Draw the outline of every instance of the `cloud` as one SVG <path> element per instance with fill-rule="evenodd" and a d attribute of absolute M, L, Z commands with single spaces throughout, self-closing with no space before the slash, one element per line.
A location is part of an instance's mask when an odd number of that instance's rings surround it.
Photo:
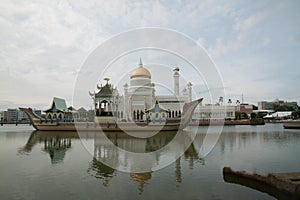
<path fill-rule="evenodd" d="M 38 103 L 57 95 L 71 100 L 73 83 L 76 77 L 76 73 L 90 51 L 109 36 L 102 33 L 100 28 L 86 17 L 73 11 L 69 3 L 60 4 L 55 2 L 49 3 L 37 3 L 33 1 L 25 4 L 15 1 L 9 1 L 6 5 L 1 7 L 2 14 L 0 20 L 1 31 L 0 32 L 1 39 L 0 40 L 0 57 L 3 63 L 0 65 L 1 79 L 7 85 L 1 85 L 1 102 L 7 100 L 14 100 L 15 104 L 24 102 Z"/>
<path fill-rule="evenodd" d="M 25 101 L 34 104 L 42 104 L 51 101 L 53 96 L 59 96 L 71 101 L 73 86 L 78 72 L 87 57 L 99 44 L 115 35 L 135 28 L 147 26 L 168 28 L 181 32 L 194 39 L 205 47 L 216 63 L 223 78 L 226 88 L 230 89 L 229 93 L 236 94 L 242 90 L 252 95 L 254 103 L 263 93 L 276 94 L 288 97 L 294 95 L 284 92 L 279 92 L 271 85 L 276 85 L 283 91 L 293 92 L 289 90 L 292 83 L 294 90 L 299 90 L 293 85 L 299 85 L 299 80 L 295 78 L 290 82 L 287 77 L 300 77 L 298 68 L 300 61 L 297 54 L 300 50 L 299 43 L 300 24 L 296 19 L 300 18 L 297 8 L 300 3 L 290 2 L 257 2 L 247 1 L 242 3 L 232 1 L 228 2 L 210 1 L 199 2 L 189 1 L 157 1 L 153 2 L 143 1 L 87 1 L 83 0 L 69 1 L 54 1 L 44 2 L 32 0 L 27 2 L 14 0 L 10 0 L 2 3 L 0 7 L 0 77 L 2 82 L 7 83 L 0 86 L 0 105 L 10 101 L 12 105 L 21 104 Z M 258 77 L 265 77 L 260 74 L 267 74 L 272 77 L 277 77 L 282 74 L 286 75 L 278 86 L 276 80 L 268 80 L 266 88 L 255 93 L 256 83 L 251 86 L 250 82 Z M 170 61 L 169 65 L 177 64 Z M 171 45 L 178 41 L 171 41 Z M 288 74 L 289 70 L 292 75 Z"/>
<path fill-rule="evenodd" d="M 260 22 L 264 19 L 264 15 L 260 13 L 255 13 L 247 16 L 239 17 L 232 17 L 232 25 L 230 33 L 230 35 L 224 35 L 217 37 L 215 41 L 215 45 L 210 46 L 209 49 L 210 54 L 215 57 L 222 56 L 238 51 L 246 46 L 247 46 L 257 42 L 255 42 L 259 37 L 259 30 L 261 27 L 259 26 Z"/>
<path fill-rule="evenodd" d="M 264 38 L 262 43 L 264 47 L 269 45 L 271 41 L 271 38 L 267 37 L 265 38 Z"/>
<path fill-rule="evenodd" d="M 257 34 L 258 25 L 261 20 L 262 22 L 263 16 L 264 18 L 263 14 L 259 13 L 256 13 L 249 16 L 248 16 L 244 19 L 237 18 L 235 21 L 235 25 L 234 25 L 233 29 L 235 32 L 238 41 L 243 41 L 251 39 L 255 39 L 255 35 Z"/>

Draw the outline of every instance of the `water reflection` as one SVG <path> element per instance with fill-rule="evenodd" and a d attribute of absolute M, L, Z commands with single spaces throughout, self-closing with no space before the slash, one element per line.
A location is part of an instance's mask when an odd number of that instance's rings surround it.
<path fill-rule="evenodd" d="M 100 135 L 94 132 L 81 133 L 79 138 L 78 132 L 61 132 L 37 131 L 33 131 L 26 144 L 17 151 L 21 154 L 29 154 L 37 144 L 41 144 L 43 151 L 48 153 L 51 160 L 51 164 L 59 163 L 63 161 L 67 152 L 71 150 L 72 144 L 72 140 L 78 140 L 80 139 L 93 141 L 94 146 L 93 147 L 94 153 L 92 161 L 89 164 L 87 171 L 90 175 L 102 181 L 103 186 L 108 187 L 111 179 L 117 175 L 117 171 L 99 161 L 100 160 L 107 160 L 122 156 L 117 154 L 113 149 L 110 144 L 104 142 Z M 125 150 L 133 152 L 142 153 L 153 152 L 165 146 L 173 139 L 176 132 L 161 132 L 150 138 L 136 138 L 128 135 L 122 132 L 114 132 L 110 133 L 106 133 L 107 138 L 115 145 Z M 204 160 L 199 158 L 193 142 L 190 147 L 184 152 L 183 156 L 177 159 L 175 163 L 175 179 L 176 184 L 180 184 L 182 182 L 181 167 L 181 159 L 185 159 L 189 162 L 189 166 L 192 170 L 195 161 L 205 164 Z M 129 176 L 130 180 L 137 184 L 138 190 L 143 193 L 144 187 L 151 178 L 152 176 L 151 166 L 152 161 L 144 164 L 149 168 L 149 172 L 143 173 L 130 173 Z M 156 162 L 163 158 L 158 153 L 155 158 Z M 125 157 L 119 162 L 129 162 L 126 157 Z M 203 138 L 201 135 L 195 140 L 200 142 Z"/>
<path fill-rule="evenodd" d="M 18 150 L 18 153 L 23 154 L 30 153 L 35 145 L 39 143 L 43 144 L 43 151 L 48 152 L 53 164 L 54 163 L 61 162 L 69 149 L 71 149 L 72 144 L 72 140 L 77 139 L 92 140 L 94 145 L 93 152 L 95 160 L 108 160 L 122 156 L 113 151 L 110 144 L 104 143 L 102 137 L 95 132 L 80 133 L 80 138 L 77 132 L 64 132 L 56 131 L 52 132 L 48 131 L 33 131 L 24 146 Z M 300 134 L 295 134 L 295 131 L 286 130 L 282 131 L 261 131 L 261 132 L 249 130 L 242 131 L 231 129 L 225 129 L 222 134 L 217 144 L 220 148 L 222 154 L 225 154 L 228 150 L 232 153 L 236 149 L 244 149 L 252 143 L 262 143 L 265 145 L 268 143 L 276 144 L 281 148 L 289 142 L 300 140 Z M 176 132 L 161 132 L 150 138 L 136 138 L 128 135 L 122 132 L 113 132 L 111 133 L 106 133 L 107 138 L 115 145 L 127 151 L 139 153 L 153 152 L 165 146 L 173 139 Z M 192 169 L 195 162 L 205 165 L 205 160 L 198 155 L 198 153 L 205 137 L 205 129 L 200 129 L 193 142 L 187 150 L 183 154 L 182 158 L 188 160 L 190 169 Z M 162 155 L 156 154 L 155 160 L 158 162 L 161 158 Z M 129 161 L 125 157 L 120 161 L 125 163 Z M 183 133 L 188 135 L 188 132 Z"/>
<path fill-rule="evenodd" d="M 71 148 L 71 139 L 69 138 L 61 138 L 55 137 L 57 138 L 50 138 L 49 140 L 45 139 L 44 142 L 44 151 L 49 153 L 51 159 L 51 163 L 54 164 L 61 162 L 62 162 L 65 156 L 67 150 Z"/>
<path fill-rule="evenodd" d="M 187 181 L 187 174 L 185 170 L 194 170 L 195 176 L 203 177 L 203 174 L 208 174 L 209 178 L 212 179 L 219 175 L 219 171 L 212 175 L 211 171 L 217 168 L 222 168 L 224 163 L 231 165 L 237 169 L 248 170 L 253 166 L 258 168 L 263 166 L 267 172 L 277 172 L 273 169 L 286 170 L 300 166 L 300 162 L 292 158 L 286 157 L 295 152 L 300 140 L 299 131 L 295 131 L 276 129 L 268 129 L 268 126 L 259 129 L 255 127 L 245 127 L 242 128 L 236 127 L 225 127 L 214 150 L 212 157 L 208 162 L 199 156 L 198 152 L 203 144 L 205 136 L 205 127 L 200 129 L 193 142 L 180 158 L 179 158 L 167 169 L 171 171 L 172 182 L 176 186 L 184 185 Z M 135 185 L 141 195 L 150 184 L 150 180 L 157 176 L 161 172 L 152 172 L 151 167 L 152 161 L 144 164 L 151 169 L 146 173 L 134 173 L 124 174 L 98 161 L 108 159 L 109 160 L 119 156 L 119 161 L 123 164 L 133 162 L 123 155 L 119 154 L 111 149 L 111 144 L 104 143 L 100 135 L 94 132 L 82 133 L 78 136 L 77 132 L 49 132 L 33 131 L 25 144 L 18 152 L 21 154 L 30 154 L 37 145 L 41 146 L 43 152 L 47 152 L 50 158 L 52 164 L 60 163 L 64 160 L 66 155 L 71 152 L 81 144 L 80 139 L 86 140 L 91 145 L 93 158 L 88 160 L 88 167 L 83 168 L 86 170 L 89 177 L 93 177 L 99 180 L 99 184 L 105 187 L 113 187 L 112 180 L 120 180 L 116 178 L 123 175 Z M 124 133 L 112 132 L 114 133 L 107 133 L 107 138 L 115 145 L 125 150 L 129 151 L 142 153 L 147 152 L 154 152 L 170 143 L 174 136 L 174 132 L 162 132 L 150 138 L 135 138 Z M 155 154 L 155 158 L 150 158 L 157 162 L 166 158 L 159 154 Z M 287 164 L 282 161 L 277 162 L 281 154 L 289 163 Z M 281 151 L 286 145 L 294 147 L 295 149 Z M 194 169 L 199 169 L 199 167 L 204 170 L 212 169 L 201 173 Z M 184 134 L 190 134 L 186 131 Z M 162 178 L 170 178 L 166 176 Z M 290 167 L 286 168 L 288 164 Z M 198 179 L 196 181 L 202 181 Z"/>
<path fill-rule="evenodd" d="M 66 153 L 71 147 L 72 145 L 71 138 L 79 138 L 77 134 L 74 132 L 49 132 L 33 131 L 29 138 L 27 142 L 23 147 L 18 150 L 18 153 L 23 154 L 27 154 L 31 152 L 34 146 L 38 143 L 43 143 L 43 147 L 42 149 L 43 151 L 48 153 L 51 161 L 51 164 L 56 164 L 61 162 L 64 160 Z"/>
<path fill-rule="evenodd" d="M 18 150 L 19 153 L 26 152 L 30 153 L 35 145 L 39 143 L 44 143 L 44 150 L 45 150 L 51 146 L 56 145 L 61 146 L 65 146 L 69 148 L 70 148 L 71 144 L 71 140 L 74 139 L 79 139 L 78 133 L 74 132 L 66 132 L 56 131 L 52 132 L 48 131 L 33 131 L 24 146 Z M 66 144 L 66 143 L 70 143 L 70 144 Z M 68 142 L 65 141 L 69 140 L 68 141 Z"/>
<path fill-rule="evenodd" d="M 138 183 L 138 189 L 140 193 L 141 194 L 144 190 L 144 186 L 147 182 L 147 181 L 151 179 L 152 175 L 152 172 L 147 172 L 143 173 L 130 173 L 130 177 L 132 181 L 134 181 Z"/>
<path fill-rule="evenodd" d="M 269 144 L 272 145 L 276 145 L 280 148 L 285 147 L 288 143 L 293 142 L 298 142 L 300 139 L 300 130 L 283 130 L 282 128 L 273 130 L 269 130 L 267 126 L 262 129 L 254 129 L 254 127 L 248 127 L 243 130 L 238 129 L 230 127 L 225 127 L 219 139 L 219 143 L 216 145 L 219 145 L 221 150 L 222 154 L 224 154 L 229 151 L 232 152 L 236 151 L 236 149 L 240 150 L 245 149 L 252 144 L 256 142 L 258 146 L 264 145 L 265 146 Z"/>
<path fill-rule="evenodd" d="M 127 159 L 126 155 L 120 155 L 115 149 L 111 147 L 111 144 L 104 142 L 99 135 L 96 135 L 94 139 L 94 158 L 89 167 L 88 172 L 93 176 L 97 178 L 101 179 L 104 186 L 109 186 L 109 181 L 116 175 L 116 171 L 104 164 L 97 160 L 114 160 L 118 162 L 122 162 L 122 164 L 129 165 L 128 163 L 133 161 Z M 149 138 L 137 138 L 129 136 L 121 132 L 116 133 L 107 133 L 107 136 L 112 143 L 117 146 L 127 151 L 141 153 L 153 152 L 160 149 L 165 146 L 173 139 L 176 132 L 161 132 L 156 135 Z M 151 168 L 153 164 L 151 160 L 155 160 L 157 163 L 162 158 L 160 154 L 155 154 L 156 157 L 150 159 L 145 163 L 145 167 L 149 168 L 148 172 L 142 173 L 130 173 L 130 179 L 136 184 L 139 191 L 141 194 L 144 190 L 144 187 L 152 177 L 152 173 Z M 199 159 L 195 150 L 193 144 L 184 152 L 184 158 L 189 159 L 191 167 L 192 168 L 194 160 Z M 177 158 L 175 165 L 175 179 L 176 183 L 181 183 L 181 164 L 180 162 L 181 158 Z M 121 158 L 123 159 L 114 159 L 117 157 Z M 120 163 L 115 163 L 113 164 L 117 165 Z"/>
<path fill-rule="evenodd" d="M 109 181 L 112 177 L 116 175 L 116 171 L 112 168 L 107 166 L 101 162 L 94 158 L 92 158 L 94 159 L 90 162 L 89 167 L 87 171 L 89 174 L 98 179 L 100 179 L 104 182 L 102 182 L 105 187 L 109 186 Z"/>

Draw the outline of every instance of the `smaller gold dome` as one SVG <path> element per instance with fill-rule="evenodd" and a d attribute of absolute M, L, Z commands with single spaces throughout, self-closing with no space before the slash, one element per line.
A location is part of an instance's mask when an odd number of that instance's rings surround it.
<path fill-rule="evenodd" d="M 108 85 L 108 83 L 110 80 L 110 78 L 106 77 L 103 79 L 106 81 L 106 85 Z"/>
<path fill-rule="evenodd" d="M 180 71 L 179 67 L 175 66 L 173 69 L 174 72 L 176 72 Z"/>

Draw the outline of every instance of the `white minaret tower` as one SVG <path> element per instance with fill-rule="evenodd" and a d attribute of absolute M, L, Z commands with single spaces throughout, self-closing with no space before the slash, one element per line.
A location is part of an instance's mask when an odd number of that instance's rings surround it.
<path fill-rule="evenodd" d="M 174 83 L 174 94 L 177 96 L 179 96 L 179 69 L 180 71 L 179 66 L 178 68 L 177 66 L 173 68 L 174 74 L 173 73 Z"/>
<path fill-rule="evenodd" d="M 187 83 L 188 97 L 188 102 L 192 101 L 192 83 L 190 82 Z"/>
<path fill-rule="evenodd" d="M 129 106 L 128 97 L 129 99 L 128 94 L 128 85 L 126 82 L 123 87 L 124 87 L 124 116 L 126 119 L 127 120 L 129 116 L 128 114 L 129 112 L 128 108 L 129 110 Z"/>

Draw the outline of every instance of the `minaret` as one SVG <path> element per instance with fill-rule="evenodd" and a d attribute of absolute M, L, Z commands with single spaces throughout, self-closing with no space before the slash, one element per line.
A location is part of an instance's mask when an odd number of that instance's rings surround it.
<path fill-rule="evenodd" d="M 129 107 L 128 96 L 128 85 L 126 82 L 123 87 L 124 87 L 124 116 L 126 119 L 127 120 L 129 116 L 128 113 L 129 113 L 128 111 Z"/>
<path fill-rule="evenodd" d="M 151 107 L 155 101 L 155 83 L 151 83 L 150 87 L 151 85 L 151 92 L 149 104 Z"/>
<path fill-rule="evenodd" d="M 188 102 L 191 102 L 192 100 L 192 83 L 190 82 L 187 83 L 188 97 Z"/>
<path fill-rule="evenodd" d="M 173 73 L 174 83 L 174 92 L 175 96 L 179 96 L 179 69 L 180 71 L 179 66 L 178 68 L 177 66 L 173 68 L 174 74 Z"/>

